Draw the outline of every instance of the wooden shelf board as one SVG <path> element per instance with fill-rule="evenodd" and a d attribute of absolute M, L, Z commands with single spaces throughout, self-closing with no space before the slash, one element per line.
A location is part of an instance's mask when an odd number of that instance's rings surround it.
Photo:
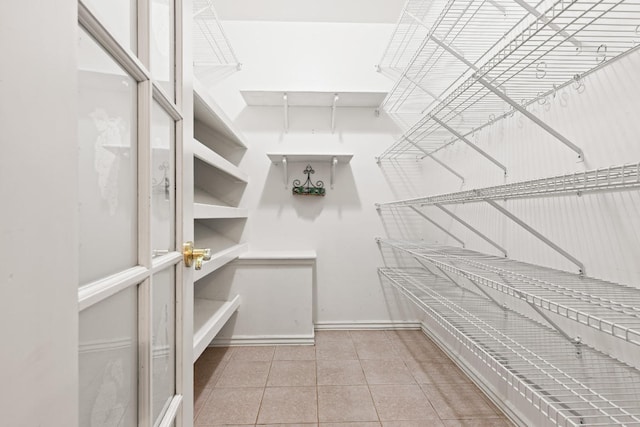
<path fill-rule="evenodd" d="M 247 148 L 246 139 L 233 123 L 231 119 L 226 115 L 222 109 L 207 93 L 203 84 L 194 78 L 194 115 L 196 119 L 225 136 L 231 141 L 240 147 Z"/>
<path fill-rule="evenodd" d="M 193 142 L 193 150 L 194 156 L 211 166 L 242 182 L 248 182 L 248 175 L 230 162 L 200 142 L 194 139 Z"/>
<path fill-rule="evenodd" d="M 195 298 L 194 301 L 194 323 L 193 328 L 194 332 L 193 345 L 193 361 L 194 363 L 222 328 L 229 319 L 237 310 L 240 304 L 240 296 L 238 295 L 228 301 L 223 301 Z"/>
<path fill-rule="evenodd" d="M 238 244 L 223 250 L 218 251 L 213 253 L 210 261 L 206 261 L 204 262 L 201 270 L 194 270 L 194 281 L 197 281 L 218 269 L 237 258 L 240 255 L 248 250 L 248 244 L 244 243 L 242 244 Z"/>

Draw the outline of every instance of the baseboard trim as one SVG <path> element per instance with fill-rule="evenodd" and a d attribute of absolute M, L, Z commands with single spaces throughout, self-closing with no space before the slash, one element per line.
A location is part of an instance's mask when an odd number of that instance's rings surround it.
<path fill-rule="evenodd" d="M 475 369 L 463 359 L 459 357 L 456 353 L 452 352 L 439 336 L 429 330 L 428 326 L 425 322 L 421 322 L 421 331 L 438 346 L 467 376 L 504 414 L 508 418 L 516 425 L 524 427 L 530 425 L 508 405 L 506 405 L 502 398 L 495 393 L 491 388 L 487 387 L 485 383 Z"/>
<path fill-rule="evenodd" d="M 210 347 L 233 346 L 256 346 L 279 345 L 312 345 L 316 342 L 312 333 L 311 335 L 295 336 L 243 336 L 228 338 L 215 338 L 209 346 Z"/>
<path fill-rule="evenodd" d="M 421 329 L 421 322 L 417 321 L 366 321 L 344 322 L 338 322 L 329 321 L 325 322 L 315 322 L 315 331 L 330 330 L 393 330 L 410 329 L 417 330 Z"/>

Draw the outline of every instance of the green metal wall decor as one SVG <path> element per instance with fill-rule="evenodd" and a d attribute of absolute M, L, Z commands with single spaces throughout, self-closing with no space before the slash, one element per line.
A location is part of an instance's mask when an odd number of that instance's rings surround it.
<path fill-rule="evenodd" d="M 316 173 L 311 166 L 312 165 L 308 165 L 303 172 L 307 175 L 306 181 L 303 185 L 299 179 L 294 180 L 293 183 L 292 193 L 295 195 L 304 195 L 321 196 L 325 196 L 325 191 L 324 184 L 321 180 L 317 181 L 314 185 L 310 178 L 310 175 Z"/>

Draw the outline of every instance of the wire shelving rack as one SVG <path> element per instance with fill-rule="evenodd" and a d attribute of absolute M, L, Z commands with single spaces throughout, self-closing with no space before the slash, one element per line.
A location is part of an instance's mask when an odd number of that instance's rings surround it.
<path fill-rule="evenodd" d="M 529 118 L 582 158 L 583 154 L 580 147 L 527 110 L 534 103 L 546 103 L 558 90 L 570 85 L 579 88 L 585 75 L 636 49 L 640 42 L 640 0 L 560 0 L 554 3 L 501 48 L 476 64 L 466 58 L 458 59 L 465 66 L 472 68 L 473 74 L 465 78 L 440 101 L 430 107 L 424 116 L 397 141 L 380 155 L 378 159 L 390 159 L 402 156 L 427 157 L 457 141 L 461 141 L 480 151 L 469 139 L 473 133 L 499 120 L 517 112 Z M 507 172 L 505 167 L 485 153 L 482 154 Z"/>
<path fill-rule="evenodd" d="M 479 59 L 504 42 L 504 35 L 528 15 L 535 17 L 537 10 L 523 1 L 501 0 L 459 2 L 455 0 L 409 0 L 406 4 L 378 67 L 380 71 L 390 70 L 392 76 L 397 78 L 395 85 L 380 106 L 389 112 L 423 111 L 441 99 L 442 95 L 449 86 L 461 76 L 470 75 Z"/>
<path fill-rule="evenodd" d="M 416 304 L 429 318 L 473 355 L 474 359 L 502 378 L 507 386 L 528 401 L 554 426 L 606 426 L 617 425 L 640 426 L 640 371 L 584 344 L 578 352 L 575 346 L 558 332 L 518 313 L 497 305 L 486 297 L 457 286 L 453 286 L 448 281 L 420 268 L 384 268 L 379 270 L 379 275 Z"/>
<path fill-rule="evenodd" d="M 193 34 L 194 52 L 194 66 L 199 67 L 210 67 L 231 66 L 240 69 L 241 65 L 228 39 L 212 4 L 212 0 L 194 0 L 193 4 L 194 16 L 194 30 Z"/>
<path fill-rule="evenodd" d="M 376 204 L 381 207 L 420 206 L 440 205 L 479 202 L 491 200 L 503 200 L 573 194 L 580 195 L 591 192 L 635 189 L 640 187 L 640 163 L 633 163 L 556 176 L 483 188 L 391 202 Z"/>
<path fill-rule="evenodd" d="M 484 254 L 466 249 L 393 240 L 380 240 L 380 243 L 402 251 L 433 266 L 438 269 L 467 278 L 474 283 L 523 301 L 540 310 L 552 313 L 635 345 L 640 345 L 640 289 L 557 270 Z"/>

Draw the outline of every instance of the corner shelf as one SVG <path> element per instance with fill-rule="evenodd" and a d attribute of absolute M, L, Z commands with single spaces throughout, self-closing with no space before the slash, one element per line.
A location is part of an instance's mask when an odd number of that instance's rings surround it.
<path fill-rule="evenodd" d="M 240 295 L 237 295 L 228 301 L 222 301 L 197 298 L 194 299 L 194 312 L 193 327 L 194 331 L 193 346 L 193 361 L 194 363 L 233 314 L 237 311 L 240 305 Z"/>
<path fill-rule="evenodd" d="M 248 218 L 248 209 L 226 206 L 218 204 L 194 203 L 194 219 L 221 219 L 225 218 L 229 219 L 238 218 Z"/>
<path fill-rule="evenodd" d="M 331 178 L 330 183 L 332 188 L 335 180 L 335 167 L 339 164 L 348 164 L 351 160 L 354 154 L 343 153 L 339 154 L 323 153 L 299 153 L 295 154 L 279 153 L 267 153 L 267 156 L 274 165 L 282 165 L 285 188 L 288 186 L 289 177 L 287 164 L 290 162 L 310 162 L 328 162 L 331 166 Z"/>

